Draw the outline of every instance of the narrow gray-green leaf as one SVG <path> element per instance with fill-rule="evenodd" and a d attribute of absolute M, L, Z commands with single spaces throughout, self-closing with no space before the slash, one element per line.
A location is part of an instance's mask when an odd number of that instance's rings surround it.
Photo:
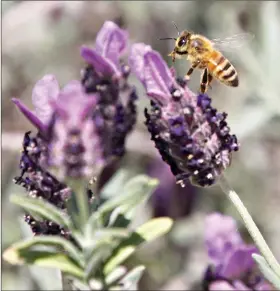
<path fill-rule="evenodd" d="M 95 277 L 95 273 L 100 270 L 101 266 L 101 265 L 106 258 L 107 258 L 110 253 L 110 252 L 107 247 L 102 247 L 104 248 L 100 248 L 93 253 L 86 267 L 85 271 L 85 275 L 86 281 L 88 281 L 93 278 Z"/>
<path fill-rule="evenodd" d="M 82 237 L 81 243 L 83 248 L 87 250 L 88 253 L 90 253 L 96 249 L 99 246 L 110 244 L 114 247 L 115 243 L 120 243 L 118 242 L 122 240 L 129 237 L 131 232 L 127 229 L 123 228 L 103 228 L 97 230 L 91 234 L 91 236 L 87 235 L 84 237 Z"/>
<path fill-rule="evenodd" d="M 76 279 L 74 279 L 73 282 L 73 286 L 75 289 L 76 290 L 83 291 L 87 291 L 89 290 L 89 286 L 86 284 L 84 283 L 86 282 Z"/>
<path fill-rule="evenodd" d="M 127 213 L 125 213 L 125 212 L 121 206 L 115 208 L 110 215 L 108 225 L 110 227 L 120 227 L 127 228 L 131 222 L 131 218 L 128 217 Z"/>
<path fill-rule="evenodd" d="M 122 282 L 123 290 L 138 290 L 138 283 L 142 276 L 145 269 L 145 266 L 137 266 L 125 275 L 125 277 L 121 280 L 120 281 L 121 284 Z"/>
<path fill-rule="evenodd" d="M 173 220 L 167 217 L 158 218 L 152 219 L 139 227 L 135 231 L 131 233 L 130 237 L 124 240 L 115 250 L 111 258 L 107 262 L 104 269 L 106 274 L 110 273 L 114 268 L 125 261 L 130 255 L 134 253 L 137 247 L 142 243 L 151 241 L 163 235 L 168 232 L 171 228 L 173 224 Z"/>
<path fill-rule="evenodd" d="M 126 183 L 122 191 L 122 194 L 114 197 L 103 204 L 99 209 L 100 212 L 105 212 L 110 211 L 119 206 L 125 204 L 132 204 L 137 205 L 150 196 L 150 195 L 158 184 L 158 180 L 149 177 L 144 175 L 138 175 L 130 180 L 128 183 Z"/>
<path fill-rule="evenodd" d="M 119 169 L 108 182 L 103 187 L 100 192 L 100 195 L 101 199 L 105 199 L 106 200 L 110 199 L 115 196 L 118 195 L 123 188 L 123 185 L 133 177 L 134 173 L 126 169 Z"/>
<path fill-rule="evenodd" d="M 128 229 L 122 228 L 105 228 L 98 230 L 94 232 L 94 234 L 93 239 L 97 241 L 98 240 L 100 239 L 101 240 L 105 239 L 109 237 L 110 238 L 125 238 L 129 236 L 130 235 L 130 231 Z"/>
<path fill-rule="evenodd" d="M 23 196 L 17 195 L 13 195 L 10 199 L 12 203 L 16 204 L 20 206 L 26 210 L 27 212 L 31 212 L 43 219 L 49 220 L 54 222 L 61 226 L 66 228 L 71 229 L 71 222 L 69 218 L 66 214 L 56 207 L 50 203 L 42 199 L 34 198 Z"/>
<path fill-rule="evenodd" d="M 77 265 L 83 266 L 84 264 L 83 258 L 82 254 L 78 248 L 69 241 L 59 236 L 34 236 L 36 237 L 29 238 L 14 244 L 7 250 L 12 251 L 16 253 L 25 252 L 31 251 L 34 247 L 40 246 L 45 247 L 53 247 L 55 248 L 57 253 L 61 253 L 63 251 L 75 261 Z"/>
<path fill-rule="evenodd" d="M 137 247 L 129 245 L 117 249 L 117 252 L 115 252 L 105 265 L 104 270 L 105 275 L 107 275 L 111 272 L 119 265 L 122 263 L 135 252 L 136 248 Z"/>
<path fill-rule="evenodd" d="M 71 275 L 79 279 L 83 279 L 83 270 L 70 258 L 66 254 L 49 251 L 39 250 L 18 250 L 11 247 L 4 252 L 3 257 L 5 260 L 12 264 L 16 264 L 20 265 L 25 264 L 40 266 L 41 267 L 56 268 L 67 274 Z"/>
<path fill-rule="evenodd" d="M 267 262 L 262 256 L 257 254 L 253 254 L 252 256 L 258 265 L 262 273 L 267 280 L 273 284 L 276 288 L 276 290 L 280 290 L 280 279 L 274 272 L 270 267 Z"/>
<path fill-rule="evenodd" d="M 171 228 L 173 224 L 173 220 L 171 218 L 167 217 L 162 217 L 158 218 L 155 218 L 150 220 L 139 227 L 137 228 L 136 233 L 140 236 L 146 241 L 151 241 L 162 235 L 166 234 Z"/>
<path fill-rule="evenodd" d="M 115 282 L 126 274 L 127 270 L 127 268 L 123 266 L 119 266 L 117 267 L 109 274 L 107 276 L 105 280 L 106 280 L 106 284 L 109 285 L 113 284 Z"/>
<path fill-rule="evenodd" d="M 138 175 L 130 180 L 124 187 L 121 191 L 121 194 L 113 197 L 104 203 L 99 207 L 98 211 L 92 214 L 86 226 L 86 232 L 89 233 L 94 231 L 100 224 L 104 223 L 103 218 L 104 216 L 114 210 L 115 208 L 120 207 L 120 213 L 125 213 L 129 211 L 131 212 L 134 208 L 144 201 L 147 200 L 155 188 L 158 184 L 158 180 L 149 178 L 148 176 L 142 175 Z"/>

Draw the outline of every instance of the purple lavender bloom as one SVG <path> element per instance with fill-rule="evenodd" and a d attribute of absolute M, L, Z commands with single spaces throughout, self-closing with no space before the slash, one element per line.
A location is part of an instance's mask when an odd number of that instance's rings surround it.
<path fill-rule="evenodd" d="M 227 124 L 226 119 L 227 114 L 218 112 L 211 105 L 211 99 L 206 95 L 201 94 L 197 95 L 189 90 L 185 80 L 179 78 L 175 79 L 171 71 L 163 60 L 159 53 L 154 51 L 150 47 L 143 44 L 136 44 L 132 46 L 130 61 L 132 71 L 136 74 L 145 87 L 147 94 L 151 100 L 151 111 L 145 110 L 146 124 L 151 136 L 164 161 L 169 164 L 172 172 L 175 176 L 177 182 L 184 186 L 186 179 L 190 179 L 192 183 L 203 187 L 214 184 L 222 172 L 230 165 L 231 157 L 231 152 L 238 150 L 238 144 L 236 136 L 229 133 L 230 129 Z"/>
<path fill-rule="evenodd" d="M 34 111 L 29 110 L 20 100 L 13 98 L 13 102 L 25 116 L 38 130 L 37 136 L 27 132 L 24 138 L 22 155 L 20 165 L 22 171 L 20 176 L 15 178 L 15 182 L 23 186 L 32 197 L 41 197 L 60 208 L 65 210 L 65 202 L 69 197 L 71 190 L 62 181 L 67 177 L 82 179 L 92 178 L 96 174 L 115 156 L 122 156 L 125 151 L 124 145 L 126 137 L 133 127 L 136 121 L 136 110 L 135 101 L 137 97 L 135 89 L 126 82 L 130 72 L 129 66 L 119 63 L 120 56 L 126 49 L 128 34 L 111 22 L 105 22 L 97 37 L 95 50 L 83 47 L 81 51 L 82 55 L 89 64 L 83 74 L 82 82 L 72 81 L 61 90 L 54 75 L 48 75 L 39 80 L 33 90 L 32 97 Z M 60 234 L 65 235 L 66 231 L 49 221 L 38 222 L 31 215 L 26 215 L 26 220 L 31 226 L 34 234 Z M 51 167 L 57 169 L 55 177 L 49 171 Z M 89 200 L 93 194 L 88 191 Z"/>
<path fill-rule="evenodd" d="M 245 244 L 237 230 L 237 224 L 231 217 L 222 215 L 218 213 L 213 213 L 206 218 L 205 231 L 205 239 L 210 265 L 205 273 L 204 286 L 206 290 L 272 290 L 272 287 L 262 278 L 261 273 L 258 272 L 256 264 L 252 257 L 252 253 L 258 253 L 257 248 L 253 245 L 249 245 Z"/>
<path fill-rule="evenodd" d="M 150 160 L 148 165 L 147 170 L 148 175 L 155 178 L 159 180 L 159 185 L 153 193 L 151 197 L 151 203 L 154 217 L 163 217 L 168 216 L 174 218 L 174 219 L 184 217 L 188 215 L 192 212 L 195 201 L 196 194 L 197 188 L 190 183 L 186 183 L 186 187 L 184 189 L 175 183 L 173 175 L 168 165 L 159 158 L 154 159 Z"/>
<path fill-rule="evenodd" d="M 67 176 L 72 177 L 89 177 L 93 174 L 94 168 L 97 168 L 104 163 L 100 146 L 101 142 L 97 132 L 97 127 L 95 123 L 92 119 L 98 98 L 97 94 L 86 94 L 78 81 L 73 81 L 68 84 L 60 91 L 58 84 L 54 76 L 48 75 L 38 81 L 33 90 L 32 98 L 35 109 L 35 113 L 29 110 L 17 99 L 13 99 L 14 102 L 29 120 L 34 125 L 38 128 L 41 139 L 45 141 L 47 163 L 44 167 L 55 166 L 59 171 L 59 175 L 62 180 Z"/>
<path fill-rule="evenodd" d="M 84 47 L 81 50 L 81 55 L 88 64 L 87 68 L 82 73 L 82 83 L 87 93 L 96 93 L 100 95 L 94 115 L 94 119 L 98 127 L 98 134 L 107 141 L 103 145 L 103 154 L 105 157 L 116 156 L 122 156 L 125 152 L 125 142 L 127 135 L 132 129 L 136 121 L 136 107 L 135 102 L 137 98 L 135 87 L 131 86 L 127 81 L 130 71 L 129 66 L 120 62 L 120 58 L 127 48 L 128 33 L 119 28 L 114 22 L 106 21 L 97 35 L 95 49 Z"/>
<path fill-rule="evenodd" d="M 96 131 L 96 127 L 92 117 L 94 109 L 96 105 L 98 96 L 94 94 L 86 94 L 78 81 L 72 81 L 61 90 L 59 89 L 58 84 L 54 76 L 47 75 L 35 85 L 32 96 L 35 112 L 28 110 L 18 99 L 12 99 L 18 107 L 24 114 L 39 130 L 38 134 L 32 136 L 30 132 L 26 133 L 23 142 L 23 149 L 20 163 L 21 175 L 15 178 L 15 182 L 23 187 L 27 190 L 29 196 L 42 198 L 62 209 L 66 211 L 66 200 L 71 196 L 71 190 L 62 182 L 66 176 L 70 177 L 79 178 L 89 177 L 94 174 L 94 170 L 99 166 L 104 164 L 104 160 L 100 148 L 100 140 Z M 69 233 L 58 225 L 50 221 L 37 221 L 29 214 L 25 214 L 25 220 L 30 225 L 34 234 L 57 234 L 65 236 L 69 239 Z M 49 171 L 50 167 L 56 167 L 58 175 L 54 176 Z M 92 193 L 88 193 L 90 199 Z"/>

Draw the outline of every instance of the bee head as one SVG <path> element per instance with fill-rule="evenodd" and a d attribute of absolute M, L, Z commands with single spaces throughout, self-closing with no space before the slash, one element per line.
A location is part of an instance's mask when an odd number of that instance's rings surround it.
<path fill-rule="evenodd" d="M 187 54 L 188 52 L 188 47 L 189 41 L 191 34 L 189 31 L 184 31 L 180 33 L 180 34 L 176 40 L 175 44 L 175 48 L 174 51 L 179 54 Z"/>

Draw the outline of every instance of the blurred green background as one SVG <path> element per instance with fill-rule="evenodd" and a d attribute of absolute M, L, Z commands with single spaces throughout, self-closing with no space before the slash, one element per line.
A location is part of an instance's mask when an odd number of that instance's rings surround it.
<path fill-rule="evenodd" d="M 214 81 L 213 88 L 209 93 L 217 110 L 227 112 L 231 129 L 238 137 L 242 147 L 234 156 L 231 167 L 225 173 L 233 187 L 240 195 L 270 245 L 276 256 L 280 260 L 280 117 L 279 55 L 280 43 L 280 2 L 266 1 L 73 1 L 2 1 L 2 192 L 2 250 L 25 235 L 29 230 L 22 221 L 22 212 L 9 202 L 9 194 L 24 191 L 12 182 L 13 177 L 19 173 L 18 164 L 23 133 L 32 128 L 11 102 L 12 97 L 19 97 L 31 108 L 31 93 L 35 82 L 50 72 L 56 76 L 62 86 L 72 79 L 79 79 L 84 64 L 79 54 L 79 49 L 82 44 L 93 46 L 96 34 L 106 20 L 112 20 L 128 30 L 131 42 L 146 42 L 163 55 L 171 67 L 171 60 L 166 56 L 173 48 L 174 43 L 170 41 L 158 41 L 160 37 L 177 36 L 171 21 L 175 21 L 181 30 L 188 29 L 212 38 L 224 37 L 245 31 L 252 32 L 256 36 L 249 45 L 233 53 L 225 53 L 238 70 L 240 78 L 240 87 L 231 89 Z M 137 86 L 139 95 L 138 124 L 127 140 L 128 153 L 119 166 L 135 174 L 146 172 L 160 179 L 162 184 L 148 205 L 141 207 L 137 220 L 142 221 L 153 215 L 170 215 L 176 219 L 175 226 L 167 236 L 141 249 L 129 263 L 140 262 L 147 265 L 147 270 L 141 282 L 141 289 L 150 290 L 189 290 L 199 285 L 207 264 L 207 258 L 203 240 L 205 216 L 213 211 L 219 211 L 231 215 L 239 221 L 240 228 L 246 238 L 250 240 L 241 223 L 238 215 L 217 186 L 206 189 L 196 188 L 189 185 L 183 190 L 174 184 L 174 180 L 168 169 L 159 159 L 143 123 L 143 108 L 149 104 L 141 86 L 133 76 L 130 81 Z M 51 270 L 11 266 L 3 262 L 2 290 L 54 290 L 59 288 L 59 279 L 49 279 L 58 275 Z M 177 74 L 184 76 L 190 64 L 183 60 L 176 63 Z M 199 72 L 195 72 L 189 86 L 196 91 L 199 87 Z M 109 169 L 104 175 L 104 181 L 113 171 Z"/>

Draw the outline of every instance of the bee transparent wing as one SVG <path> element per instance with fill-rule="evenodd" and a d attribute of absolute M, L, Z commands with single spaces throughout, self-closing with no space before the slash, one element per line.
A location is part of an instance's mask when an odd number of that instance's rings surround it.
<path fill-rule="evenodd" d="M 222 39 L 213 39 L 211 40 L 213 45 L 215 48 L 216 49 L 222 51 L 234 51 L 242 48 L 253 40 L 254 36 L 253 34 L 249 33 L 241 33 Z"/>

